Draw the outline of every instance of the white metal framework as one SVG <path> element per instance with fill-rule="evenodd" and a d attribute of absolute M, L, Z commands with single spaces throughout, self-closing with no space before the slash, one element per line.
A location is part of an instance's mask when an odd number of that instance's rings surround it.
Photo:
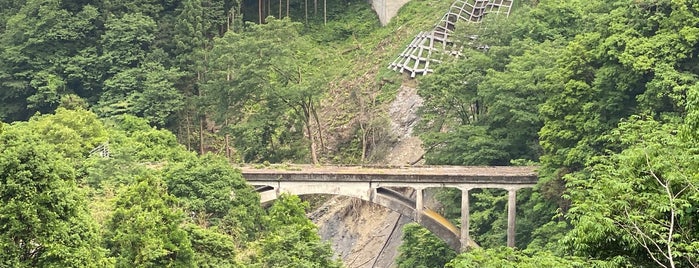
<path fill-rule="evenodd" d="M 457 22 L 476 23 L 480 23 L 485 14 L 503 14 L 508 17 L 514 0 L 455 0 L 447 12 L 435 26 L 432 31 L 426 32 L 420 32 L 399 56 L 390 64 L 389 68 L 402 73 L 409 72 L 411 77 L 415 77 L 418 74 L 426 74 L 434 71 L 430 67 L 430 63 L 439 63 L 441 60 L 433 58 L 437 51 L 443 54 L 459 56 L 463 47 L 453 48 L 453 42 L 450 38 L 454 33 Z"/>

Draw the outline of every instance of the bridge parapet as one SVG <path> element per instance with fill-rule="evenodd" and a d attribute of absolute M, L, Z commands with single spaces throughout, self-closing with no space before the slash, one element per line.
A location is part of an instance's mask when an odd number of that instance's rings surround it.
<path fill-rule="evenodd" d="M 337 182 L 355 181 L 383 183 L 432 183 L 455 184 L 484 184 L 531 185 L 536 184 L 538 178 L 535 167 L 489 166 L 425 166 L 419 167 L 343 166 L 327 166 L 296 165 L 279 168 L 258 168 L 247 166 L 240 168 L 244 176 L 248 181 L 267 181 L 271 180 L 290 181 Z"/>

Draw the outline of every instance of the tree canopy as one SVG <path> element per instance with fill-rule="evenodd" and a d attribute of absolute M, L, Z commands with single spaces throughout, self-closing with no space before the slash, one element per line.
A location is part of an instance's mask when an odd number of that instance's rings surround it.
<path fill-rule="evenodd" d="M 0 125 L 0 227 L 3 231 L 0 240 L 2 265 L 17 267 L 53 266 L 108 267 L 156 267 L 167 266 L 234 267 L 252 265 L 259 262 L 274 263 L 273 256 L 282 257 L 296 252 L 308 267 L 338 266 L 328 245 L 321 243 L 314 225 L 305 217 L 305 208 L 298 198 L 280 202 L 267 211 L 260 204 L 259 197 L 226 160 L 214 155 L 199 156 L 186 150 L 169 131 L 153 129 L 146 119 L 126 115 L 101 121 L 93 113 L 83 110 L 68 110 L 60 108 L 52 115 L 38 115 L 25 122 Z M 303 235 L 291 238 L 290 247 L 276 247 L 278 240 L 294 233 Z M 263 259 L 247 259 L 239 256 L 261 255 Z"/>
<path fill-rule="evenodd" d="M 517 230 L 529 230 L 529 234 L 518 233 L 517 246 L 529 253 L 512 252 L 501 255 L 490 250 L 462 254 L 450 264 L 454 267 L 490 266 L 507 267 L 547 266 L 542 260 L 550 261 L 552 266 L 571 266 L 696 267 L 696 235 L 693 222 L 696 167 L 693 163 L 696 131 L 695 103 L 698 73 L 696 67 L 698 15 L 696 3 L 688 1 L 533 1 L 522 4 L 507 20 L 491 18 L 484 21 L 477 39 L 463 41 L 488 45 L 488 51 L 469 51 L 461 58 L 440 66 L 434 74 L 421 80 L 418 91 L 425 99 L 420 132 L 426 146 L 426 162 L 434 164 L 490 165 L 539 163 L 540 182 L 532 195 L 518 196 L 518 220 Z M 503 198 L 502 192 L 473 191 L 470 197 L 471 207 L 478 207 L 471 223 L 472 235 L 478 243 L 492 245 L 493 232 L 502 234 L 505 207 L 496 201 Z M 459 208 L 460 194 L 444 193 L 443 197 L 445 205 Z M 585 259 L 539 259 L 548 252 L 561 256 L 578 256 Z"/>

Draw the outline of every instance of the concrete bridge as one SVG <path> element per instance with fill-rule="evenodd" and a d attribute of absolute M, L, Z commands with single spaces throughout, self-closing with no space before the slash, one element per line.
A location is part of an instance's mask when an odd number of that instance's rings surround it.
<path fill-rule="evenodd" d="M 496 188 L 508 190 L 508 218 L 507 245 L 511 247 L 515 246 L 515 224 L 516 192 L 520 189 L 533 187 L 537 182 L 538 178 L 534 167 L 470 167 L 448 166 L 398 167 L 327 166 L 294 166 L 284 168 L 264 168 L 242 167 L 242 175 L 250 184 L 254 185 L 261 196 L 261 202 L 268 202 L 278 198 L 281 193 L 285 192 L 298 195 L 313 194 L 330 194 L 354 197 L 386 207 L 412 219 L 425 227 L 446 242 L 449 246 L 458 251 L 462 251 L 474 245 L 469 234 L 469 190 L 480 188 Z M 461 228 L 459 229 L 442 216 L 424 206 L 424 190 L 428 188 L 442 188 L 443 186 L 462 190 Z M 414 198 L 400 189 L 411 188 L 415 190 Z"/>

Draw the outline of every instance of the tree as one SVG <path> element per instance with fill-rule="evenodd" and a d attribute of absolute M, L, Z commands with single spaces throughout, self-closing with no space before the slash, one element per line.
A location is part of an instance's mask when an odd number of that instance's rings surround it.
<path fill-rule="evenodd" d="M 260 230 L 262 211 L 259 198 L 252 187 L 246 183 L 239 171 L 237 171 L 223 158 L 209 154 L 203 156 L 190 158 L 183 161 L 169 164 L 164 168 L 163 173 L 169 192 L 180 200 L 188 214 L 192 216 L 194 222 L 204 227 L 213 226 L 219 226 L 219 230 L 229 234 L 244 241 L 249 241 L 253 239 L 255 234 Z"/>
<path fill-rule="evenodd" d="M 240 33 L 228 32 L 222 39 L 217 39 L 212 54 L 212 73 L 208 82 L 203 88 L 207 102 L 214 108 L 218 123 L 230 122 L 233 137 L 242 137 L 235 140 L 239 149 L 244 152 L 244 161 L 279 161 L 292 158 L 286 155 L 297 156 L 302 155 L 296 143 L 305 136 L 311 161 L 318 162 L 316 143 L 322 141 L 321 131 L 312 128 L 319 125 L 316 109 L 318 100 L 322 93 L 322 86 L 326 79 L 324 70 L 322 52 L 307 39 L 299 34 L 300 24 L 292 22 L 288 19 L 279 20 L 269 19 L 265 25 L 248 25 L 247 31 Z"/>
<path fill-rule="evenodd" d="M 151 48 L 156 36 L 157 24 L 152 18 L 139 13 L 128 13 L 119 17 L 115 17 L 110 19 L 105 22 L 105 32 L 101 37 L 100 44 L 103 51 L 100 58 L 107 67 L 106 73 L 114 75 L 127 69 L 136 67 L 145 60 L 147 54 Z"/>
<path fill-rule="evenodd" d="M 579 258 L 562 258 L 545 251 L 535 252 L 520 251 L 507 247 L 499 247 L 491 249 L 483 249 L 479 248 L 473 249 L 468 252 L 461 254 L 448 263 L 445 267 L 452 268 L 477 268 L 475 267 L 494 268 L 516 268 L 561 267 L 618 267 L 619 263 L 593 261 L 589 261 Z"/>
<path fill-rule="evenodd" d="M 97 226 L 91 218 L 87 208 L 84 191 L 76 185 L 76 172 L 70 164 L 63 161 L 60 153 L 54 151 L 54 147 L 46 143 L 45 138 L 33 131 L 24 124 L 3 127 L 0 137 L 0 250 L 0 265 L 11 267 L 61 266 L 66 267 L 102 267 L 109 266 L 110 260 L 105 258 L 106 251 L 102 248 Z"/>
<path fill-rule="evenodd" d="M 464 52 L 464 58 L 447 64 L 440 65 L 434 74 L 423 79 L 419 86 L 419 93 L 425 100 L 425 104 L 421 109 L 421 136 L 427 149 L 425 157 L 428 163 L 443 164 L 478 165 L 507 165 L 513 159 L 537 160 L 541 153 L 538 143 L 538 132 L 544 122 L 539 115 L 539 108 L 546 100 L 546 91 L 552 82 L 548 77 L 555 67 L 555 60 L 563 44 L 556 42 L 535 43 L 528 39 L 519 40 L 523 37 L 507 33 L 492 33 L 486 32 L 484 36 L 470 42 L 486 43 L 489 47 L 488 51 L 472 50 Z M 498 27 L 505 22 L 494 20 L 493 25 Z M 529 47 L 525 51 L 522 47 Z M 502 26 L 508 28 L 513 26 Z"/>
<path fill-rule="evenodd" d="M 624 122 L 608 136 L 610 142 L 617 142 L 628 147 L 621 152 L 593 158 L 583 173 L 568 176 L 569 190 L 572 206 L 567 216 L 575 226 L 566 239 L 568 246 L 578 254 L 605 259 L 622 257 L 634 266 L 698 267 L 699 243 L 695 241 L 699 231 L 696 225 L 697 217 L 695 212 L 699 203 L 699 185 L 697 147 L 695 142 L 677 136 L 678 125 L 671 123 L 663 123 L 635 116 Z"/>
<path fill-rule="evenodd" d="M 79 10 L 70 11 L 63 9 L 58 0 L 30 0 L 6 21 L 6 25 L 0 33 L 0 86 L 4 89 L 0 91 L 0 100 L 5 104 L 0 109 L 0 117 L 10 121 L 25 120 L 36 112 L 49 113 L 57 107 L 62 95 L 89 92 L 73 81 L 71 75 L 80 68 L 72 58 L 79 55 L 94 43 L 98 30 L 95 24 L 99 16 L 99 10 L 93 6 L 85 5 Z"/>
<path fill-rule="evenodd" d="M 420 136 L 426 148 L 425 160 L 431 164 L 447 164 L 486 165 L 509 160 L 507 152 L 503 151 L 503 144 L 489 134 L 487 128 L 481 124 L 482 117 L 486 112 L 486 105 L 479 94 L 478 87 L 484 79 L 488 68 L 492 66 L 493 62 L 491 58 L 478 51 L 466 52 L 468 59 L 454 61 L 448 64 L 440 65 L 435 74 L 425 78 L 420 84 L 418 93 L 425 98 L 425 103 L 421 109 Z"/>
<path fill-rule="evenodd" d="M 250 260 L 251 264 L 266 267 L 341 267 L 341 263 L 332 259 L 333 254 L 329 245 L 321 241 L 317 232 L 317 228 L 305 215 L 308 203 L 302 202 L 298 196 L 283 194 L 269 209 L 266 223 L 268 227 L 267 233 L 252 247 L 256 249 L 256 255 Z"/>
<path fill-rule="evenodd" d="M 93 188 L 97 189 L 114 187 L 115 189 L 136 183 L 136 179 L 152 172 L 152 168 L 165 166 L 169 163 L 176 165 L 196 157 L 193 152 L 188 152 L 185 147 L 177 143 L 177 138 L 169 131 L 155 128 L 150 126 L 147 120 L 131 115 L 120 115 L 104 120 L 105 130 L 109 139 L 108 147 L 109 157 L 90 157 L 83 160 L 84 181 Z"/>
<path fill-rule="evenodd" d="M 136 183 L 128 187 L 118 197 L 114 206 L 114 212 L 107 224 L 105 237 L 107 246 L 117 261 L 117 267 L 131 267 L 135 266 L 148 267 L 177 266 L 188 266 L 192 265 L 194 253 L 190 239 L 181 225 L 184 220 L 184 214 L 175 208 L 177 200 L 166 192 L 166 188 L 163 182 L 151 174 L 147 174 L 138 179 Z"/>
<path fill-rule="evenodd" d="M 111 15 L 118 16 L 129 14 L 142 14 L 149 17 L 153 18 L 157 18 L 160 13 L 164 11 L 165 7 L 170 1 L 161 2 L 154 0 L 141 0 L 125 2 L 114 0 L 104 0 L 104 4 L 106 13 Z"/>
<path fill-rule="evenodd" d="M 180 110 L 183 103 L 183 95 L 174 87 L 181 74 L 177 69 L 165 69 L 160 63 L 148 62 L 138 66 L 121 71 L 105 81 L 104 86 L 105 91 L 102 95 L 96 109 L 101 116 L 112 116 L 126 113 L 146 118 L 152 124 L 158 126 L 165 126 L 170 123 L 173 115 Z"/>
<path fill-rule="evenodd" d="M 184 228 L 187 232 L 192 244 L 192 248 L 196 254 L 194 255 L 193 264 L 197 267 L 211 268 L 226 267 L 240 267 L 235 258 L 238 248 L 231 237 L 220 233 L 210 229 L 200 227 L 192 224 L 187 224 Z"/>
<path fill-rule="evenodd" d="M 442 267 L 456 256 L 456 252 L 452 249 L 443 241 L 437 237 L 428 230 L 414 223 L 408 223 L 403 228 L 403 242 L 399 248 L 400 255 L 397 259 L 397 263 L 398 267 L 413 267 L 417 268 Z"/>
<path fill-rule="evenodd" d="M 545 178 L 559 177 L 580 170 L 591 157 L 602 154 L 607 149 L 620 150 L 600 138 L 616 126 L 620 119 L 639 113 L 655 116 L 682 115 L 684 108 L 684 101 L 688 87 L 696 83 L 695 59 L 691 56 L 695 50 L 698 17 L 692 12 L 691 3 L 684 1 L 674 1 L 648 2 L 643 1 L 628 5 L 608 5 L 586 7 L 595 12 L 589 18 L 603 27 L 592 27 L 569 43 L 558 62 L 557 70 L 551 74 L 551 79 L 561 83 L 549 89 L 551 96 L 540 110 L 545 123 L 540 133 L 542 147 L 546 155 L 542 159 Z"/>
<path fill-rule="evenodd" d="M 562 44 L 558 42 L 552 42 L 532 43 L 528 40 L 518 41 L 511 41 L 511 47 L 530 47 L 525 51 L 510 51 L 509 61 L 502 70 L 490 69 L 485 76 L 484 81 L 478 84 L 478 95 L 482 102 L 483 109 L 487 111 L 481 116 L 482 124 L 488 127 L 487 131 L 495 140 L 502 141 L 502 151 L 507 152 L 507 162 L 502 162 L 498 164 L 508 164 L 510 159 L 522 159 L 537 161 L 541 154 L 538 133 L 544 123 L 539 113 L 539 109 L 546 100 L 546 90 L 555 82 L 549 79 L 548 75 L 555 69 L 555 63 L 558 51 L 562 50 Z"/>
<path fill-rule="evenodd" d="M 440 64 L 434 75 L 423 78 L 419 86 L 419 92 L 425 99 L 425 105 L 421 111 L 421 137 L 426 148 L 425 161 L 430 164 L 475 165 L 509 165 L 531 163 L 538 160 L 542 153 L 539 143 L 539 130 L 544 125 L 539 110 L 548 97 L 546 93 L 556 82 L 548 77 L 556 68 L 556 61 L 565 41 L 549 41 L 545 39 L 538 42 L 531 39 L 536 33 L 527 32 L 522 29 L 541 22 L 531 18 L 532 14 L 520 14 L 507 20 L 493 20 L 484 22 L 483 28 L 497 27 L 497 31 L 480 29 L 477 39 L 462 40 L 466 44 L 485 44 L 489 49 L 470 50 L 463 53 L 464 57 L 447 64 Z M 472 237 L 478 244 L 487 248 L 504 244 L 506 236 L 506 193 L 497 189 L 475 189 L 470 191 Z M 548 247 L 549 243 L 534 234 L 556 235 L 545 231 L 537 232 L 538 228 L 550 222 L 555 214 L 555 202 L 551 202 L 538 193 L 527 192 L 518 194 L 518 219 L 517 246 L 525 249 L 532 240 L 537 239 L 537 245 Z M 460 215 L 461 191 L 443 191 L 438 196 L 449 219 L 458 219 Z M 560 226 L 555 220 L 546 226 Z M 564 232 L 566 228 L 553 228 L 557 232 Z"/>
<path fill-rule="evenodd" d="M 24 1 L 2 0 L 4 1 L 0 1 L 0 6 L 3 6 L 3 8 L 0 12 L 0 33 L 4 32 L 6 29 L 5 25 L 9 17 L 10 17 L 15 14 L 20 10 L 22 6 L 26 4 L 26 1 L 25 1 Z"/>
<path fill-rule="evenodd" d="M 425 99 L 425 105 L 421 108 L 421 112 L 428 124 L 427 128 L 435 131 L 439 131 L 444 128 L 449 129 L 461 125 L 476 123 L 485 112 L 482 101 L 478 95 L 478 86 L 484 79 L 486 72 L 493 64 L 493 59 L 479 51 L 466 51 L 465 60 L 456 60 L 440 65 L 433 75 L 428 76 L 421 80 L 418 93 Z"/>
<path fill-rule="evenodd" d="M 34 132 L 42 136 L 44 141 L 53 146 L 55 151 L 61 155 L 66 160 L 72 160 L 71 164 L 78 165 L 89 153 L 92 149 L 103 143 L 108 139 L 106 130 L 103 124 L 94 113 L 85 110 L 80 108 L 76 110 L 69 110 L 62 108 L 58 108 L 53 115 L 51 114 L 32 117 L 25 126 Z"/>

